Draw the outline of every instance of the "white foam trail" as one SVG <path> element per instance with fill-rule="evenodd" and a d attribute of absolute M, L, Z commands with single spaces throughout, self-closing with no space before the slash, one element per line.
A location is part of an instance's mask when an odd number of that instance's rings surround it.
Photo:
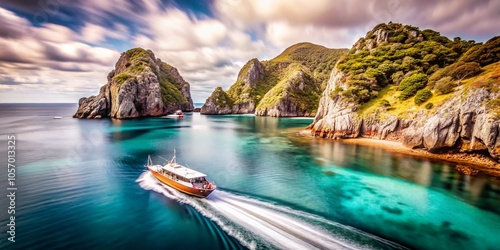
<path fill-rule="evenodd" d="M 242 232 L 238 228 L 231 225 L 231 223 L 223 218 L 219 217 L 204 207 L 192 197 L 186 195 L 166 185 L 161 183 L 149 172 L 145 172 L 136 180 L 142 188 L 148 190 L 152 190 L 161 194 L 162 194 L 168 198 L 176 200 L 182 203 L 189 204 L 204 216 L 215 222 L 219 227 L 231 236 L 235 238 L 243 245 L 250 249 L 257 249 L 257 244 L 254 240 L 244 236 Z"/>
<path fill-rule="evenodd" d="M 396 244 L 353 228 L 336 223 L 317 216 L 285 207 L 218 190 L 214 191 L 208 198 L 202 199 L 191 197 L 161 183 L 149 172 L 145 172 L 136 180 L 142 188 L 160 193 L 167 197 L 192 206 L 204 216 L 215 222 L 226 232 L 238 240 L 243 245 L 251 249 L 262 248 L 301 249 L 355 249 L 366 248 L 370 246 L 356 244 L 339 235 L 335 235 L 328 231 L 310 222 L 318 222 L 340 228 L 385 244 L 394 248 L 405 248 Z"/>

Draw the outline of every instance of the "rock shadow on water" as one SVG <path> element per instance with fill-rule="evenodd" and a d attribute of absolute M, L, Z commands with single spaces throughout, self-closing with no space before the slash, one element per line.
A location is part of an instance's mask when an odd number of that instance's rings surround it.
<path fill-rule="evenodd" d="M 429 231 L 427 232 L 432 232 L 431 235 L 435 234 L 436 235 L 440 234 L 447 237 L 452 241 L 456 242 L 458 244 L 461 239 L 465 242 L 469 240 L 469 236 L 465 233 L 459 230 L 453 229 L 452 227 L 452 223 L 448 221 L 443 221 L 440 225 L 436 225 L 429 223 L 422 224 L 420 225 L 423 230 Z"/>
<path fill-rule="evenodd" d="M 335 172 L 331 171 L 324 171 L 322 172 L 328 176 L 334 176 L 337 174 Z"/>
<path fill-rule="evenodd" d="M 371 194 L 376 195 L 379 193 L 376 191 L 376 189 L 369 187 L 365 187 L 363 188 Z"/>
<path fill-rule="evenodd" d="M 381 206 L 381 209 L 389 213 L 396 215 L 402 215 L 403 213 L 404 212 L 400 209 L 396 207 L 391 207 L 393 208 L 386 206 Z"/>

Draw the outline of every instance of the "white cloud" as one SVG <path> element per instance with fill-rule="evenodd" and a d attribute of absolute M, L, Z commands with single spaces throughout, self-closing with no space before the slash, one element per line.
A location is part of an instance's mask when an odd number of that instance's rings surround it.
<path fill-rule="evenodd" d="M 81 40 L 91 43 L 96 43 L 104 41 L 106 37 L 106 29 L 99 25 L 97 25 L 90 23 L 88 23 L 82 28 L 81 33 Z"/>
<path fill-rule="evenodd" d="M 207 19 L 199 20 L 190 16 L 178 9 L 173 8 L 164 10 L 159 8 L 143 16 L 143 25 L 147 28 L 141 32 L 146 34 L 137 37 L 136 42 L 151 43 L 162 42 L 154 46 L 160 49 L 172 51 L 173 50 L 190 50 L 205 46 L 215 46 L 223 40 L 228 34 L 228 29 L 223 23 L 215 19 Z M 148 40 L 148 36 L 153 38 Z"/>
<path fill-rule="evenodd" d="M 73 41 L 78 36 L 75 32 L 68 28 L 64 26 L 48 23 L 44 23 L 40 28 L 31 27 L 30 30 L 32 32 L 31 36 L 39 41 L 44 41 L 57 43 L 61 43 L 69 41 Z"/>
<path fill-rule="evenodd" d="M 79 40 L 90 43 L 96 44 L 104 41 L 108 38 L 119 39 L 126 39 L 129 35 L 128 29 L 125 25 L 118 23 L 114 24 L 112 28 L 106 28 L 100 25 L 92 23 L 86 23 L 81 30 Z"/>
<path fill-rule="evenodd" d="M 106 74 L 110 71 L 120 54 L 112 48 L 122 48 L 128 44 L 153 50 L 158 58 L 178 68 L 181 74 L 190 84 L 195 101 L 203 101 L 216 86 L 229 87 L 236 79 L 236 75 L 243 64 L 251 58 L 268 59 L 273 58 L 290 45 L 300 42 L 311 42 L 329 47 L 351 47 L 354 42 L 379 23 L 393 21 L 436 30 L 447 36 L 460 36 L 466 39 L 486 40 L 497 34 L 500 27 L 500 1 L 487 1 L 465 0 L 450 5 L 447 1 L 387 0 L 319 0 L 312 2 L 308 0 L 253 0 L 213 0 L 211 16 L 197 16 L 192 12 L 162 5 L 160 0 L 143 1 L 139 4 L 133 1 L 109 0 L 88 0 L 71 7 L 77 9 L 84 16 L 83 25 L 77 31 L 61 25 L 45 23 L 39 27 L 33 27 L 29 21 L 0 6 L 0 78 L 12 85 L 0 84 L 0 98 L 5 97 L 4 92 L 14 90 L 27 93 L 32 89 L 39 91 L 53 91 L 62 95 L 67 91 L 85 96 L 96 94 L 99 88 L 106 80 Z M 108 39 L 122 40 L 124 44 L 116 44 Z"/>
<path fill-rule="evenodd" d="M 236 81 L 236 77 L 241 65 L 247 61 L 264 53 L 267 49 L 262 40 L 253 41 L 250 35 L 230 24 L 225 23 L 218 19 L 206 17 L 201 19 L 190 15 L 176 8 L 163 9 L 150 3 L 147 7 L 149 13 L 143 13 L 141 34 L 136 35 L 133 42 L 136 46 L 151 49 L 157 57 L 177 68 L 182 76 L 191 84 L 191 91 L 195 102 L 204 101 L 216 86 L 227 88 Z"/>
<path fill-rule="evenodd" d="M 75 100 L 77 94 L 83 96 L 95 93 L 106 80 L 107 73 L 111 70 L 114 63 L 118 58 L 120 54 L 116 51 L 101 47 L 88 45 L 78 40 L 80 34 L 64 26 L 46 23 L 39 27 L 29 26 L 26 20 L 5 9 L 0 8 L 0 25 L 7 23 L 10 27 L 16 27 L 20 31 L 14 36 L 0 36 L 0 75 L 1 83 L 0 94 L 2 101 L 20 101 L 15 98 L 23 98 L 28 96 L 32 99 L 24 99 L 24 101 L 58 101 L 56 100 L 44 100 L 45 96 L 59 96 L 66 102 L 69 95 Z M 34 98 L 34 93 L 38 93 L 40 98 Z"/>

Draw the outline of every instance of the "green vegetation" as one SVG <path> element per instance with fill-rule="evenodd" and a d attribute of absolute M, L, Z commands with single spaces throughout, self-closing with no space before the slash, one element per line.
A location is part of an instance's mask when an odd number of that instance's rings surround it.
<path fill-rule="evenodd" d="M 470 89 L 481 88 L 492 93 L 500 93 L 500 52 L 500 37 L 496 37 L 484 44 L 478 44 L 473 41 L 465 41 L 457 37 L 451 40 L 432 30 L 425 30 L 421 31 L 415 27 L 390 23 L 378 25 L 354 46 L 347 55 L 340 60 L 337 68 L 346 74 L 344 82 L 348 87 L 334 89 L 329 95 L 333 98 L 343 97 L 347 100 L 360 104 L 356 112 L 362 117 L 370 117 L 376 114 L 379 120 L 388 115 L 393 115 L 400 118 L 411 119 L 418 110 L 424 108 L 428 110 L 438 107 L 451 98 L 455 89 L 461 89 L 464 96 L 468 95 Z M 497 98 L 485 101 L 487 108 L 498 111 L 500 118 L 500 94 L 496 94 Z M 375 34 L 390 34 L 385 42 Z M 378 33 L 378 29 L 386 29 Z M 377 39 L 383 41 L 377 43 Z"/>
<path fill-rule="evenodd" d="M 114 78 L 117 83 L 121 84 L 131 77 L 134 77 L 140 74 L 146 70 L 152 71 L 157 77 L 159 81 L 162 95 L 162 101 L 166 104 L 186 104 L 188 101 L 181 91 L 185 84 L 189 84 L 180 78 L 179 78 L 175 68 L 155 58 L 154 54 L 151 50 L 147 50 L 140 48 L 133 48 L 123 53 L 122 65 L 117 65 L 117 68 L 121 73 L 115 76 Z M 158 70 L 156 65 L 160 66 Z"/>
<path fill-rule="evenodd" d="M 390 102 L 384 99 L 383 99 L 379 102 L 382 107 L 389 107 L 391 106 Z"/>
<path fill-rule="evenodd" d="M 426 74 L 422 73 L 417 73 L 405 78 L 401 81 L 399 88 L 402 92 L 400 96 L 400 100 L 405 100 L 416 94 L 418 90 L 419 90 L 425 87 L 427 83 L 428 78 Z"/>
<path fill-rule="evenodd" d="M 466 52 L 460 59 L 461 61 L 468 62 L 478 62 L 482 66 L 484 66 L 500 61 L 500 36 L 497 36 L 487 41 L 485 44 L 476 45 Z"/>
<path fill-rule="evenodd" d="M 170 65 L 162 62 L 160 65 L 159 73 L 158 71 L 157 74 L 162 91 L 162 99 L 164 103 L 173 104 L 177 103 L 180 104 L 187 104 L 188 100 L 184 96 L 181 91 L 182 87 L 187 83 L 181 79 L 177 79 L 173 74 L 177 74 L 171 71 L 176 71 L 176 69 Z"/>
<path fill-rule="evenodd" d="M 452 96 L 455 89 L 464 90 L 481 87 L 496 94 L 500 89 L 500 36 L 491 39 L 483 45 L 471 40 L 463 40 L 458 37 L 450 39 L 433 30 L 421 30 L 417 27 L 393 23 L 378 25 L 363 38 L 346 54 L 346 50 L 333 50 L 320 46 L 307 43 L 302 43 L 292 46 L 272 60 L 262 62 L 264 77 L 255 86 L 249 87 L 239 77 L 237 81 L 226 93 L 233 103 L 254 102 L 259 109 L 271 107 L 285 98 L 301 103 L 301 107 L 310 108 L 305 104 L 314 103 L 316 107 L 320 95 L 336 62 L 336 68 L 345 74 L 342 87 L 337 87 L 327 94 L 333 99 L 342 98 L 360 104 L 357 113 L 361 115 L 379 114 L 381 110 L 388 114 L 400 117 L 409 116 L 414 113 L 408 110 L 430 109 L 440 106 Z M 301 78 L 307 87 L 300 90 L 295 86 L 300 82 L 296 76 L 300 71 L 305 75 Z M 248 74 L 249 63 L 241 69 L 240 76 Z M 499 104 L 495 100 L 490 101 L 492 107 Z M 388 35 L 386 40 L 384 35 Z"/>
<path fill-rule="evenodd" d="M 430 76 L 440 69 L 456 62 L 461 55 L 475 45 L 475 41 L 464 41 L 457 37 L 453 41 L 432 30 L 425 30 L 421 31 L 416 27 L 395 23 L 383 24 L 378 25 L 363 38 L 360 43 L 351 50 L 348 55 L 339 61 L 338 68 L 346 74 L 346 81 L 349 87 L 336 95 L 341 95 L 354 102 L 366 103 L 380 94 L 380 90 L 388 85 L 401 85 L 401 99 L 405 100 L 416 94 L 418 90 L 425 87 Z M 467 65 L 455 72 L 456 77 L 460 75 L 469 77 L 476 73 L 477 68 L 473 65 Z M 388 40 L 376 44 L 376 31 L 380 29 L 384 29 L 389 35 Z M 432 84 L 441 78 L 436 77 Z M 371 49 L 366 46 L 371 43 Z"/>
<path fill-rule="evenodd" d="M 488 101 L 487 104 L 487 108 L 493 111 L 494 114 L 496 118 L 500 118 L 500 96 L 497 96 L 497 97 L 493 99 Z"/>
<path fill-rule="evenodd" d="M 479 73 L 481 70 L 479 63 L 475 62 L 466 62 L 468 63 L 457 62 L 452 65 L 456 65 L 454 69 L 450 71 L 450 76 L 457 80 L 462 80 L 465 78 L 473 76 Z"/>
<path fill-rule="evenodd" d="M 225 93 L 221 87 L 217 87 L 214 91 L 209 98 L 215 100 L 215 104 L 219 107 L 230 107 L 230 108 L 234 106 L 232 99 L 228 96 L 226 92 Z"/>
<path fill-rule="evenodd" d="M 426 89 L 422 89 L 417 92 L 414 99 L 415 103 L 415 104 L 420 105 L 428 100 L 432 97 L 432 92 L 430 90 Z"/>
<path fill-rule="evenodd" d="M 359 106 L 357 113 L 362 117 L 370 117 L 370 115 L 375 113 L 379 116 L 382 114 L 389 114 L 400 118 L 411 119 L 416 112 L 420 109 L 415 102 L 421 91 L 431 92 L 431 88 L 428 86 L 422 90 L 418 91 L 414 98 L 403 100 L 399 98 L 400 91 L 398 86 L 390 84 L 381 90 L 376 98 Z M 462 95 L 465 97 L 470 94 L 472 90 L 479 88 L 488 92 L 497 97 L 485 101 L 486 108 L 500 119 L 500 87 L 500 61 L 481 68 L 481 73 L 475 76 L 469 77 L 461 81 Z M 441 93 L 438 89 L 434 88 L 434 94 L 427 100 L 421 103 L 427 111 L 440 106 L 454 96 L 453 90 L 443 91 L 447 93 Z M 449 82 L 454 87 L 457 81 L 453 77 L 449 76 L 441 82 Z M 391 104 L 390 108 L 380 105 L 386 101 Z M 442 85 L 436 83 L 436 87 Z M 377 119 L 384 119 L 382 117 Z M 383 112 L 380 112 L 381 108 Z"/>
<path fill-rule="evenodd" d="M 476 75 L 481 72 L 481 68 L 478 62 L 469 62 L 459 61 L 448 66 L 438 70 L 430 76 L 428 85 L 433 88 L 436 83 L 440 80 L 444 78 L 449 77 L 455 80 L 460 81 L 466 78 Z"/>
<path fill-rule="evenodd" d="M 265 94 L 261 101 L 257 105 L 256 110 L 264 110 L 276 105 L 286 97 L 302 111 L 316 112 L 318 105 L 321 91 L 319 86 L 314 83 L 314 79 L 308 74 L 310 74 L 306 67 L 301 64 L 292 64 L 283 72 L 284 74 L 280 81 L 270 90 Z"/>
<path fill-rule="evenodd" d="M 457 86 L 454 79 L 452 77 L 448 76 L 441 79 L 435 84 L 434 89 L 438 94 L 446 94 L 451 93 L 456 86 Z"/>
<path fill-rule="evenodd" d="M 117 83 L 121 85 L 127 80 L 131 78 L 132 76 L 126 73 L 121 73 L 113 77 L 113 78 L 115 81 Z"/>
<path fill-rule="evenodd" d="M 320 83 L 322 91 L 326 86 L 330 74 L 338 60 L 341 56 L 345 55 L 348 51 L 347 49 L 329 49 L 323 46 L 317 45 L 310 43 L 298 43 L 288 48 L 279 55 L 270 61 L 274 63 L 287 63 L 296 62 L 300 63 L 306 67 L 311 71 L 311 75 L 315 80 L 315 82 Z"/>
<path fill-rule="evenodd" d="M 271 60 L 260 62 L 255 58 L 246 63 L 239 72 L 237 81 L 225 92 L 233 105 L 236 105 L 241 103 L 252 102 L 256 104 L 257 109 L 264 109 L 275 105 L 286 96 L 293 103 L 301 109 L 312 113 L 315 112 L 319 104 L 320 95 L 326 86 L 329 76 L 339 57 L 347 53 L 347 49 L 329 49 L 325 47 L 309 43 L 299 43 L 288 48 L 275 58 Z M 248 76 L 252 64 L 257 64 L 261 64 L 264 70 L 264 75 L 256 84 L 250 87 L 244 81 Z M 299 88 L 300 82 L 304 82 L 302 88 Z"/>
<path fill-rule="evenodd" d="M 338 86 L 336 86 L 336 88 L 330 93 L 330 97 L 333 99 L 337 98 L 343 90 L 344 89 Z"/>

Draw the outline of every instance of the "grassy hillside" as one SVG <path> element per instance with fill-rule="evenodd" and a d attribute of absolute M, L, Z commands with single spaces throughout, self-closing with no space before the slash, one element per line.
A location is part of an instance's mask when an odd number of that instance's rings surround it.
<path fill-rule="evenodd" d="M 325 88 L 330 74 L 336 63 L 339 58 L 347 53 L 347 49 L 329 49 L 323 46 L 310 43 L 299 43 L 288 48 L 279 55 L 270 61 L 270 63 L 289 63 L 296 62 L 301 64 L 310 69 L 311 75 L 320 85 L 323 90 Z"/>

